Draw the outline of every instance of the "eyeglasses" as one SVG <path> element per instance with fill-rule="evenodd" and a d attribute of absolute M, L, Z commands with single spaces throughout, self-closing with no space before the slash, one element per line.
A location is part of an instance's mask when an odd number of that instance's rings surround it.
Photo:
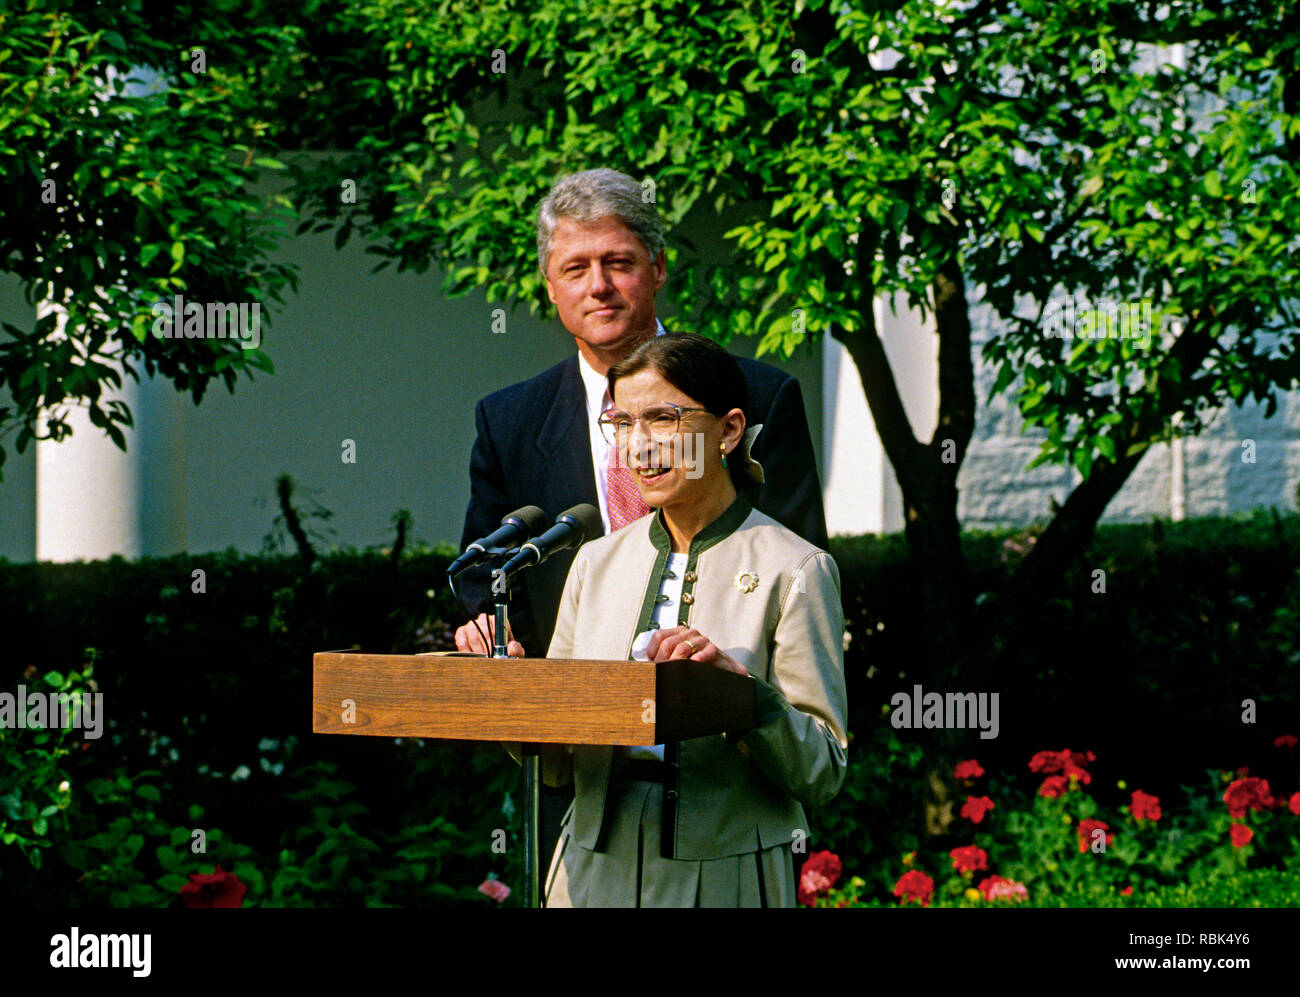
<path fill-rule="evenodd" d="M 675 438 L 680 426 L 681 414 L 685 412 L 707 412 L 705 408 L 680 406 L 670 403 L 659 403 L 644 410 L 639 418 L 623 411 L 612 409 L 603 414 L 598 420 L 603 437 L 611 446 L 622 448 L 627 445 L 636 422 L 641 421 L 652 441 L 662 443 Z"/>

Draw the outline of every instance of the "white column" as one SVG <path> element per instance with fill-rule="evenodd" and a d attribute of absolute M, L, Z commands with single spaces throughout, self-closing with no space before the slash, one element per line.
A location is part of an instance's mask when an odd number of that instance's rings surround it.
<path fill-rule="evenodd" d="M 73 434 L 61 442 L 41 440 L 36 443 L 36 557 L 38 561 L 62 561 L 103 559 L 115 554 L 135 559 L 143 553 L 140 516 L 141 498 L 140 456 L 133 431 L 125 430 L 129 450 L 121 452 L 100 428 L 91 425 L 85 408 L 71 408 L 67 421 Z M 136 413 L 138 390 L 134 381 L 124 375 L 122 389 L 105 394 L 107 398 L 120 398 Z M 38 318 L 55 311 L 59 317 L 54 337 L 63 337 L 66 313 L 55 303 L 43 302 L 38 306 Z M 43 418 L 39 427 L 42 433 L 47 430 Z"/>

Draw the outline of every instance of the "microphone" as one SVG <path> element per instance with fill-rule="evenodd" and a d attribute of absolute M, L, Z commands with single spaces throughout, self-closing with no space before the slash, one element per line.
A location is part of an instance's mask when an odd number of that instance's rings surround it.
<path fill-rule="evenodd" d="M 448 574 L 453 576 L 478 563 L 494 551 L 503 548 L 509 549 L 546 529 L 547 516 L 538 506 L 529 505 L 521 508 L 504 517 L 499 528 L 488 536 L 472 543 L 448 568 Z"/>
<path fill-rule="evenodd" d="M 604 527 L 599 511 L 589 503 L 581 503 L 560 514 L 557 518 L 556 523 L 535 539 L 524 544 L 500 569 L 503 576 L 508 577 L 527 567 L 540 564 L 554 554 L 570 548 L 576 548 L 588 540 L 603 536 Z"/>

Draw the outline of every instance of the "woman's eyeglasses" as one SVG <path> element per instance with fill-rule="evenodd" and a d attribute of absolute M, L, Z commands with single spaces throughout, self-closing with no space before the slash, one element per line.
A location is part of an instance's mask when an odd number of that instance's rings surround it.
<path fill-rule="evenodd" d="M 663 443 L 673 439 L 680 429 L 681 414 L 685 412 L 707 412 L 705 408 L 680 406 L 670 403 L 659 403 L 644 410 L 638 418 L 624 411 L 612 409 L 604 413 L 597 421 L 603 436 L 611 446 L 622 448 L 628 444 L 635 422 L 640 421 L 653 442 Z"/>

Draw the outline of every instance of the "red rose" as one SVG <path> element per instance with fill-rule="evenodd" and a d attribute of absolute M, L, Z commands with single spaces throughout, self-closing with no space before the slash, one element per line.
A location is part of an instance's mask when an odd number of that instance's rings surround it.
<path fill-rule="evenodd" d="M 484 894 L 499 903 L 504 902 L 509 896 L 511 892 L 511 888 L 499 880 L 495 879 L 487 879 L 478 887 L 478 891 Z"/>
<path fill-rule="evenodd" d="M 1236 779 L 1228 786 L 1223 798 L 1230 816 L 1234 818 L 1243 817 L 1247 810 L 1260 810 L 1272 807 L 1276 802 L 1270 793 L 1268 781 L 1255 777 Z"/>
<path fill-rule="evenodd" d="M 1113 839 L 1114 834 L 1109 831 L 1109 826 L 1104 822 L 1091 818 L 1080 821 L 1078 829 L 1079 847 L 1080 854 L 1088 851 L 1092 844 L 1095 831 L 1100 830 L 1105 831 L 1105 844 L 1109 845 Z"/>
<path fill-rule="evenodd" d="M 1231 840 L 1234 847 L 1241 848 L 1251 841 L 1254 832 L 1247 826 L 1243 824 L 1233 823 L 1230 829 Z"/>
<path fill-rule="evenodd" d="M 1039 790 L 1039 795 L 1050 798 L 1055 798 L 1061 796 L 1068 790 L 1069 784 L 1067 778 L 1062 775 L 1051 775 L 1045 779 Z"/>
<path fill-rule="evenodd" d="M 953 868 L 959 871 L 988 870 L 987 855 L 985 851 L 974 845 L 955 848 L 950 851 L 950 856 L 953 860 Z"/>
<path fill-rule="evenodd" d="M 1162 815 L 1158 797 L 1139 791 L 1133 791 L 1130 812 L 1135 819 L 1146 819 L 1158 821 Z"/>
<path fill-rule="evenodd" d="M 1300 741 L 1293 735 L 1283 735 L 1276 738 L 1273 743 L 1275 747 L 1284 748 L 1295 748 Z"/>
<path fill-rule="evenodd" d="M 1132 884 L 1124 888 L 1120 891 L 1121 895 L 1127 896 L 1131 896 L 1133 892 Z"/>
<path fill-rule="evenodd" d="M 1289 808 L 1292 813 L 1297 816 L 1300 816 L 1300 792 L 1296 792 L 1290 799 L 1289 804 Z"/>
<path fill-rule="evenodd" d="M 910 898 L 919 901 L 922 906 L 928 906 L 930 898 L 934 888 L 934 882 L 929 876 L 919 870 L 910 870 L 902 875 L 898 881 L 892 893 L 904 903 Z"/>
<path fill-rule="evenodd" d="M 968 796 L 961 808 L 959 813 L 959 817 L 968 818 L 977 824 L 981 822 L 986 813 L 995 807 L 993 801 L 986 796 L 978 797 Z"/>
<path fill-rule="evenodd" d="M 826 895 L 842 873 L 842 862 L 831 851 L 823 850 L 810 855 L 801 868 L 797 897 L 798 901 L 808 907 L 814 907 L 817 897 Z"/>
<path fill-rule="evenodd" d="M 977 760 L 972 759 L 958 763 L 954 771 L 954 778 L 957 780 L 970 780 L 978 778 L 984 775 L 985 771 L 980 765 Z"/>
<path fill-rule="evenodd" d="M 212 874 L 189 874 L 190 882 L 180 887 L 179 892 L 187 908 L 240 908 L 248 888 L 232 873 L 227 872 L 218 864 Z"/>

